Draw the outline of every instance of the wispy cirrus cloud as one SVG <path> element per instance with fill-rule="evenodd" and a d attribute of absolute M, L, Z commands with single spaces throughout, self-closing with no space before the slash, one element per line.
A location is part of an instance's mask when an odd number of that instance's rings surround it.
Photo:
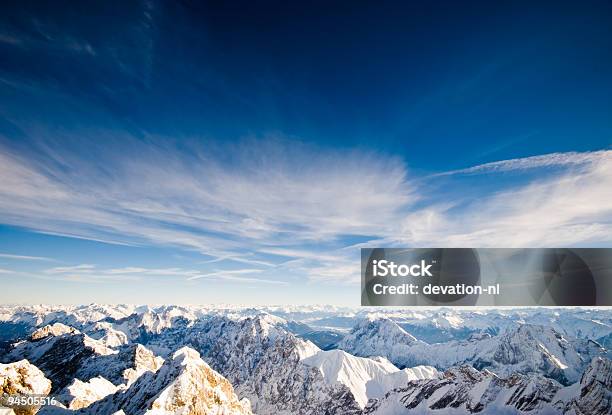
<path fill-rule="evenodd" d="M 245 269 L 219 270 L 212 272 L 204 272 L 200 270 L 180 268 L 176 267 L 172 268 L 152 268 L 142 267 L 104 268 L 91 264 L 79 264 L 77 265 L 49 268 L 41 271 L 43 274 L 69 281 L 97 282 L 129 280 L 134 281 L 144 281 L 150 277 L 175 278 L 183 278 L 189 281 L 193 280 L 204 279 L 211 281 L 239 281 L 260 284 L 287 285 L 286 281 L 252 277 L 244 275 L 258 274 L 262 273 L 263 269 Z M 12 273 L 13 271 L 0 269 L 0 272 Z"/>
<path fill-rule="evenodd" d="M 612 232 L 612 152 L 560 153 L 495 162 L 421 178 L 410 178 L 406 165 L 399 159 L 374 153 L 333 151 L 309 147 L 293 141 L 271 139 L 203 148 L 195 144 L 182 149 L 165 140 L 157 141 L 128 140 L 125 148 L 85 162 L 80 151 L 59 150 L 51 146 L 41 148 L 49 154 L 44 159 L 7 151 L 0 152 L 0 213 L 4 222 L 42 232 L 68 234 L 73 237 L 136 245 L 165 245 L 198 252 L 208 257 L 200 262 L 206 271 L 177 268 L 156 269 L 135 267 L 99 269 L 83 263 L 78 269 L 54 267 L 46 275 L 68 275 L 141 278 L 148 276 L 176 276 L 191 280 L 221 278 L 273 284 L 283 279 L 280 275 L 302 276 L 315 281 L 359 281 L 358 246 L 552 246 L 590 244 L 609 245 Z M 477 174 L 490 183 L 497 183 L 496 173 L 543 169 L 556 166 L 554 173 L 481 188 L 463 182 L 462 176 Z M 355 245 L 349 237 L 358 235 L 363 241 Z M 248 267 L 238 271 L 229 265 L 244 264 Z"/>
<path fill-rule="evenodd" d="M 405 169 L 399 161 L 371 154 L 322 152 L 292 143 L 276 142 L 260 145 L 258 150 L 240 147 L 226 150 L 233 152 L 223 163 L 218 158 L 227 158 L 228 154 L 182 153 L 170 148 L 149 147 L 133 143 L 139 149 L 129 156 L 109 155 L 103 165 L 84 165 L 65 154 L 51 154 L 52 163 L 41 165 L 7 153 L 0 154 L 0 171 L 7 179 L 0 187 L 0 209 L 5 223 L 28 227 L 39 231 L 67 233 L 79 237 L 123 243 L 158 243 L 192 249 L 222 260 L 265 265 L 274 265 L 259 255 L 263 248 L 284 247 L 306 243 L 334 241 L 339 235 L 376 233 L 394 226 L 388 221 L 413 200 Z"/>
<path fill-rule="evenodd" d="M 92 274 L 95 270 L 95 265 L 89 264 L 81 264 L 72 266 L 54 267 L 43 271 L 47 274 L 61 274 L 72 273 L 76 272 L 84 274 Z"/>
<path fill-rule="evenodd" d="M 193 280 L 197 279 L 215 277 L 227 275 L 238 275 L 247 274 L 260 273 L 263 271 L 260 269 L 241 269 L 239 270 L 232 270 L 218 271 L 207 273 L 199 273 L 195 275 L 190 276 L 187 280 Z"/>
<path fill-rule="evenodd" d="M 499 171 L 507 171 L 556 166 L 568 167 L 553 175 L 533 178 L 526 182 L 513 183 L 493 190 L 489 193 L 457 203 L 451 201 L 430 205 L 407 216 L 403 222 L 404 236 L 399 240 L 411 244 L 433 244 L 449 246 L 501 247 L 560 246 L 573 246 L 582 244 L 611 246 L 612 228 L 612 175 L 612 150 L 583 153 L 556 153 L 549 155 L 491 163 L 464 170 L 493 174 L 490 180 L 495 180 L 494 174 Z"/>
<path fill-rule="evenodd" d="M 612 246 L 612 180 L 612 151 L 582 153 L 555 154 L 504 161 L 499 164 L 491 163 L 460 171 L 477 172 L 491 177 L 485 180 L 495 181 L 497 172 L 509 172 L 526 169 L 537 169 L 555 166 L 562 168 L 556 174 L 533 178 L 496 187 L 488 191 L 474 191 L 474 186 L 457 181 L 445 182 L 437 191 L 451 186 L 451 190 L 418 208 L 409 210 L 403 217 L 397 219 L 395 232 L 378 234 L 376 239 L 327 252 L 318 258 L 315 254 L 301 256 L 287 264 L 288 268 L 308 273 L 313 281 L 347 281 L 358 282 L 360 270 L 358 248 L 372 246 L 419 247 L 428 246 L 451 247 L 552 247 L 575 246 Z M 447 176 L 453 176 L 456 172 L 450 172 Z"/>
<path fill-rule="evenodd" d="M 190 276 L 187 280 L 207 279 L 211 280 L 218 279 L 229 281 L 233 281 L 253 283 L 279 285 L 288 285 L 287 281 L 266 279 L 264 278 L 246 277 L 243 275 L 255 274 L 259 274 L 264 271 L 260 269 L 240 269 L 236 270 L 224 270 L 198 274 Z"/>
<path fill-rule="evenodd" d="M 578 166 L 603 160 L 607 160 L 611 157 L 612 151 L 606 150 L 600 150 L 602 151 L 554 153 L 515 159 L 511 159 L 492 162 L 461 169 L 443 172 L 436 175 L 441 176 L 461 174 L 479 174 L 501 172 L 506 172 L 520 170 L 526 170 L 550 167 L 559 167 Z"/>
<path fill-rule="evenodd" d="M 56 260 L 51 258 L 38 256 L 21 255 L 5 253 L 0 253 L 0 258 L 13 260 L 34 261 L 49 261 L 53 262 Z"/>

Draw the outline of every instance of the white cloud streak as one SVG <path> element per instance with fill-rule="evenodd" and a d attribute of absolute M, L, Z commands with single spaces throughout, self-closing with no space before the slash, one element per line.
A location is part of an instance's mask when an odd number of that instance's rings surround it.
<path fill-rule="evenodd" d="M 106 159 L 103 166 L 85 166 L 65 155 L 51 154 L 55 164 L 39 166 L 7 153 L 0 153 L 0 175 L 6 179 L 0 186 L 0 212 L 5 223 L 23 226 L 43 232 L 69 234 L 77 237 L 124 243 L 153 243 L 184 247 L 224 260 L 268 266 L 273 265 L 258 254 L 263 247 L 283 247 L 309 242 L 334 241 L 339 235 L 376 233 L 394 226 L 386 220 L 395 215 L 411 201 L 411 186 L 407 183 L 405 168 L 396 160 L 365 154 L 319 153 L 315 150 L 281 142 L 262 146 L 256 151 L 243 148 L 231 149 L 233 160 L 225 164 L 218 161 L 216 154 L 185 155 L 167 148 L 143 147 L 128 156 L 114 155 Z"/>
<path fill-rule="evenodd" d="M 179 268 L 148 268 L 144 267 L 102 268 L 92 264 L 79 264 L 71 266 L 55 267 L 43 270 L 42 273 L 54 278 L 58 278 L 66 281 L 81 282 L 97 282 L 130 280 L 131 281 L 142 281 L 149 277 L 160 277 L 164 278 L 175 277 L 183 277 L 188 281 L 202 279 L 213 281 L 239 281 L 251 283 L 282 285 L 288 285 L 287 281 L 250 277 L 244 277 L 243 275 L 263 273 L 263 269 L 249 269 L 217 270 L 213 272 L 203 272 L 199 270 Z M 12 271 L 0 269 L 0 273 L 12 273 Z"/>
<path fill-rule="evenodd" d="M 289 285 L 286 281 L 266 279 L 251 277 L 247 277 L 241 276 L 247 274 L 257 274 L 264 271 L 260 269 L 240 269 L 238 270 L 228 270 L 218 271 L 202 274 L 194 275 L 188 278 L 188 280 L 206 279 L 213 280 L 235 281 L 242 282 L 263 284 L 280 285 Z"/>
<path fill-rule="evenodd" d="M 36 256 L 20 255 L 4 253 L 0 253 L 0 258 L 8 259 L 13 260 L 34 261 L 45 261 L 54 262 L 55 260 L 51 258 Z"/>
<path fill-rule="evenodd" d="M 188 280 L 194 280 L 204 278 L 216 277 L 223 276 L 243 274 L 248 274 L 259 273 L 263 271 L 259 269 L 241 269 L 239 270 L 229 270 L 217 271 L 209 273 L 201 274 L 194 275 L 188 278 Z"/>
<path fill-rule="evenodd" d="M 565 160 L 572 168 L 552 177 L 534 180 L 514 188 L 498 190 L 489 195 L 470 201 L 458 211 L 453 211 L 454 205 L 433 205 L 409 215 L 404 221 L 401 241 L 409 244 L 445 246 L 496 247 L 552 247 L 573 246 L 580 244 L 612 246 L 612 151 L 588 153 L 583 158 L 571 153 Z M 536 164 L 541 166 L 560 165 L 556 162 L 565 158 L 554 153 L 548 163 L 543 155 Z M 530 161 L 525 163 L 518 160 L 505 161 L 508 166 L 533 165 Z"/>
<path fill-rule="evenodd" d="M 261 272 L 261 267 L 293 276 L 303 275 L 315 281 L 359 281 L 358 246 L 463 246 L 482 247 L 612 245 L 612 152 L 560 153 L 490 163 L 429 177 L 427 182 L 409 179 L 406 168 L 400 160 L 373 154 L 322 151 L 293 143 L 271 140 L 220 149 L 191 148 L 187 153 L 167 144 L 151 145 L 131 141 L 126 150 L 99 157 L 104 163 L 85 163 L 76 156 L 48 148 L 50 164 L 0 151 L 0 216 L 3 222 L 49 233 L 69 234 L 75 237 L 120 243 L 169 245 L 199 252 L 212 258 L 200 263 L 226 266 L 231 262 L 250 265 L 244 270 L 221 269 L 206 273 L 178 268 L 154 269 L 131 267 L 100 270 L 81 265 L 79 270 L 57 267 L 47 275 L 79 274 L 143 278 L 147 276 L 180 276 L 187 279 L 220 278 L 275 284 L 279 281 L 242 276 Z M 495 173 L 542 169 L 556 166 L 554 174 L 520 180 L 485 191 L 460 182 L 463 175 Z M 428 186 L 438 178 L 452 182 L 431 195 Z M 342 241 L 345 236 L 371 237 L 371 241 L 356 245 Z"/>
<path fill-rule="evenodd" d="M 276 285 L 287 286 L 290 284 L 285 281 L 265 279 L 246 277 L 236 276 L 231 274 L 223 276 L 222 280 L 228 281 L 232 281 L 251 284 L 259 284 Z"/>
<path fill-rule="evenodd" d="M 463 169 L 449 171 L 437 174 L 439 176 L 462 174 L 480 174 L 498 172 L 506 172 L 520 170 L 526 170 L 540 168 L 577 166 L 596 162 L 611 158 L 612 151 L 606 150 L 601 151 L 585 152 L 580 153 L 576 152 L 554 153 L 515 159 L 505 160 L 487 163 Z"/>
<path fill-rule="evenodd" d="M 45 273 L 50 274 L 63 274 L 75 272 L 83 273 L 83 274 L 87 273 L 91 273 L 95 271 L 95 266 L 91 264 L 82 264 L 78 265 L 72 266 L 57 267 L 51 268 L 44 271 Z"/>

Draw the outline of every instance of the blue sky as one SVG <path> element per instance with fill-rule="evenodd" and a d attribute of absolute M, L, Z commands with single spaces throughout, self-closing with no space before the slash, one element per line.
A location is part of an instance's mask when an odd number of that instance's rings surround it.
<path fill-rule="evenodd" d="M 611 246 L 612 223 L 612 76 L 612 5 L 608 2 L 547 5 L 492 2 L 380 2 L 350 6 L 324 3 L 259 3 L 135 2 L 128 5 L 37 5 L 13 3 L 0 18 L 0 248 L 1 303 L 294 303 L 358 304 L 359 246 Z"/>

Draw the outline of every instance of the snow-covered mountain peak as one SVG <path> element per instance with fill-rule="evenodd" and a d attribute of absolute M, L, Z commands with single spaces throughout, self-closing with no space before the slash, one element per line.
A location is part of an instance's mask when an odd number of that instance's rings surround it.
<path fill-rule="evenodd" d="M 321 351 L 313 344 L 298 338 L 264 314 L 236 320 L 231 318 L 216 316 L 204 321 L 189 340 L 201 353 L 214 370 L 224 374 L 235 387 L 238 395 L 250 399 L 255 412 L 262 415 L 281 414 L 290 414 L 317 415 L 325 411 L 330 415 L 359 414 L 359 407 L 349 389 L 341 384 L 328 385 L 318 370 L 303 363 L 303 360 Z"/>
<path fill-rule="evenodd" d="M 538 341 L 542 339 L 545 339 L 554 341 L 568 343 L 561 333 L 557 332 L 554 328 L 535 324 L 520 324 L 514 329 L 507 332 L 505 337 L 512 337 L 521 341 Z"/>
<path fill-rule="evenodd" d="M 248 320 L 252 322 L 251 329 L 252 327 L 253 332 L 260 336 L 265 337 L 276 337 L 280 334 L 278 328 L 279 325 L 286 325 L 286 320 L 272 315 L 267 313 L 260 313 L 253 317 L 248 319 Z"/>
<path fill-rule="evenodd" d="M 463 318 L 453 312 L 444 312 L 439 316 L 431 320 L 433 324 L 437 327 L 444 328 L 458 328 L 462 326 L 465 322 Z"/>
<path fill-rule="evenodd" d="M 244 415 L 251 414 L 249 401 L 238 399 L 231 384 L 201 359 L 199 353 L 190 347 L 183 347 L 175 352 L 156 373 L 150 373 L 142 377 L 118 397 L 119 405 L 113 409 L 122 409 L 127 413 L 139 413 L 146 408 L 147 413 L 164 414 L 221 414 Z"/>
<path fill-rule="evenodd" d="M 251 316 L 250 317 L 254 318 L 271 325 L 285 325 L 287 324 L 287 320 L 264 311 L 258 311 Z"/>
<path fill-rule="evenodd" d="M 184 346 L 176 351 L 172 356 L 173 363 L 177 363 L 185 366 L 191 363 L 196 362 L 196 364 L 199 364 L 199 360 L 201 360 L 200 353 L 188 346 Z"/>
<path fill-rule="evenodd" d="M 6 362 L 27 358 L 51 380 L 55 397 L 71 391 L 71 398 L 60 402 L 81 401 L 82 413 L 108 415 L 123 408 L 126 415 L 163 414 L 189 411 L 183 407 L 164 409 L 177 391 L 163 397 L 158 409 L 152 405 L 171 384 L 182 390 L 183 381 L 189 390 L 190 378 L 198 378 L 202 360 L 231 383 L 237 396 L 249 399 L 257 414 L 344 415 L 370 413 L 387 415 L 409 411 L 457 414 L 469 412 L 491 413 L 524 411 L 533 413 L 610 414 L 610 364 L 603 349 L 597 344 L 612 345 L 602 337 L 611 335 L 612 310 L 488 310 L 468 311 L 444 309 L 415 311 L 383 309 L 377 311 L 320 307 L 151 306 L 147 307 L 91 305 L 83 306 L 0 306 L 0 360 Z M 324 351 L 306 339 L 313 339 L 326 349 L 340 346 L 340 350 Z M 320 337 L 333 331 L 333 341 L 322 343 Z M 378 404 L 365 403 L 374 398 Z"/>
<path fill-rule="evenodd" d="M 120 388 L 118 387 L 101 376 L 93 378 L 86 382 L 76 379 L 68 386 L 64 390 L 58 397 L 59 401 L 63 403 L 68 409 L 79 409 L 84 408 L 101 399 L 116 392 Z"/>
<path fill-rule="evenodd" d="M 565 384 L 569 384 L 578 380 L 582 371 L 586 368 L 593 356 L 602 355 L 606 352 L 594 341 L 572 338 L 563 335 L 552 328 L 539 325 L 523 324 L 501 335 L 499 339 L 493 338 L 488 343 L 497 344 L 493 353 L 493 359 L 497 365 L 503 365 L 507 367 L 525 367 L 530 364 L 533 372 L 537 370 Z M 524 374 L 530 370 L 522 370 Z"/>
<path fill-rule="evenodd" d="M 367 357 L 382 356 L 387 358 L 395 364 L 401 367 L 412 366 L 410 358 L 405 359 L 409 354 L 409 348 L 416 344 L 424 344 L 408 333 L 392 320 L 385 317 L 374 317 L 370 316 L 362 320 L 337 344 L 338 348 L 346 351 L 357 356 Z"/>
<path fill-rule="evenodd" d="M 25 395 L 47 395 L 51 389 L 51 381 L 44 376 L 44 373 L 35 366 L 24 359 L 19 361 L 8 364 L 0 364 L 0 383 L 1 387 L 0 394 L 16 395 L 20 394 Z"/>
<path fill-rule="evenodd" d="M 554 398 L 555 404 L 557 408 L 565 413 L 573 415 L 608 415 L 612 413 L 612 361 L 604 357 L 596 357 L 591 362 L 583 373 L 580 382 L 561 389 Z"/>
<path fill-rule="evenodd" d="M 354 330 L 371 330 L 375 328 L 379 330 L 386 331 L 393 333 L 397 332 L 401 332 L 405 334 L 409 334 L 403 329 L 389 317 L 382 314 L 376 313 L 369 313 L 364 318 L 360 319 L 354 327 Z"/>
<path fill-rule="evenodd" d="M 150 350 L 139 344 L 129 345 L 116 350 L 112 349 L 80 332 L 69 331 L 58 336 L 51 335 L 32 341 L 24 341 L 17 343 L 9 353 L 2 357 L 4 361 L 13 361 L 19 359 L 26 358 L 41 369 L 52 382 L 53 390 L 59 392 L 71 383 L 75 378 L 85 382 L 98 376 L 103 376 L 117 386 L 122 385 L 130 385 L 144 373 L 157 370 L 163 364 L 163 359 L 154 355 Z"/>
<path fill-rule="evenodd" d="M 322 350 L 309 340 L 297 339 L 298 341 L 296 342 L 295 349 L 300 360 L 305 359 L 318 353 Z"/>
<path fill-rule="evenodd" d="M 164 359 L 154 355 L 152 351 L 139 344 L 137 344 L 119 353 L 119 358 L 121 359 L 122 355 L 126 355 L 127 359 L 123 358 L 123 362 L 128 367 L 123 370 L 122 376 L 128 386 L 138 379 L 142 374 L 150 371 L 154 372 L 162 366 Z"/>
<path fill-rule="evenodd" d="M 114 393 L 96 401 L 80 412 L 95 415 L 117 414 L 146 415 L 196 415 L 251 415 L 249 400 L 239 400 L 231 384 L 201 359 L 198 352 L 188 347 L 183 347 L 171 355 L 157 372 L 148 372 L 127 388 L 121 388 Z M 81 383 L 73 385 L 81 389 L 77 394 L 81 392 L 91 395 L 104 392 L 99 389 L 110 390 L 111 386 L 101 379 L 94 379 L 88 384 Z M 70 414 L 74 411 L 55 408 L 45 408 L 43 414 Z M 100 387 L 93 392 L 89 387 L 93 385 L 93 381 L 98 382 Z"/>
<path fill-rule="evenodd" d="M 30 339 L 33 341 L 40 340 L 49 336 L 60 336 L 66 334 L 79 334 L 80 332 L 76 329 L 72 327 L 67 326 L 61 323 L 53 323 L 55 324 L 48 325 L 36 330 L 31 334 Z"/>
<path fill-rule="evenodd" d="M 415 337 L 408 333 L 395 322 L 389 318 L 376 315 L 369 315 L 355 325 L 351 332 L 354 337 L 364 337 L 381 336 L 390 339 L 394 339 L 406 344 L 418 341 Z"/>
<path fill-rule="evenodd" d="M 267 313 L 259 313 L 256 315 L 247 317 L 237 320 L 239 321 L 227 320 L 237 324 L 240 328 L 240 336 L 248 336 L 250 342 L 255 341 L 259 343 L 273 343 L 278 340 L 282 340 L 291 334 L 283 328 L 286 323 L 285 320 L 271 315 Z"/>
<path fill-rule="evenodd" d="M 366 358 L 355 357 L 341 350 L 331 350 L 329 351 L 322 351 L 308 358 L 303 360 L 303 364 L 317 368 L 322 375 L 326 383 L 331 385 L 336 384 L 342 384 L 347 386 L 353 394 L 358 404 L 363 408 L 369 399 L 366 386 L 369 381 L 374 380 L 381 380 L 387 375 L 399 370 L 389 362 L 377 361 Z"/>
<path fill-rule="evenodd" d="M 124 332 L 115 328 L 112 323 L 99 321 L 88 327 L 87 332 L 89 336 L 101 342 L 108 347 L 113 348 L 117 348 L 123 345 L 129 344 L 130 340 L 127 334 Z"/>
<path fill-rule="evenodd" d="M 318 369 L 326 382 L 331 385 L 340 384 L 347 386 L 352 393 L 360 407 L 364 408 L 369 399 L 382 396 L 388 390 L 405 385 L 411 380 L 437 376 L 437 372 L 433 367 L 429 371 L 423 367 L 413 371 L 409 369 L 400 370 L 386 359 L 380 357 L 373 359 L 354 356 L 342 350 L 331 350 L 329 351 L 322 351 L 304 360 L 303 363 Z"/>

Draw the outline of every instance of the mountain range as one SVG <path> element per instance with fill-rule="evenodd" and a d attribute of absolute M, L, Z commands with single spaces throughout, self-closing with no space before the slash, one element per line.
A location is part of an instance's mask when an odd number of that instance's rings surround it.
<path fill-rule="evenodd" d="M 36 408 L 16 408 L 16 413 L 79 414 L 293 414 L 306 415 L 363 414 L 458 413 L 607 414 L 612 412 L 612 366 L 606 341 L 612 334 L 612 311 L 607 309 L 522 309 L 511 310 L 391 309 L 353 309 L 322 306 L 302 307 L 144 306 L 91 304 L 86 306 L 0 306 L 0 373 L 4 393 L 34 393 L 55 398 L 54 404 Z"/>

